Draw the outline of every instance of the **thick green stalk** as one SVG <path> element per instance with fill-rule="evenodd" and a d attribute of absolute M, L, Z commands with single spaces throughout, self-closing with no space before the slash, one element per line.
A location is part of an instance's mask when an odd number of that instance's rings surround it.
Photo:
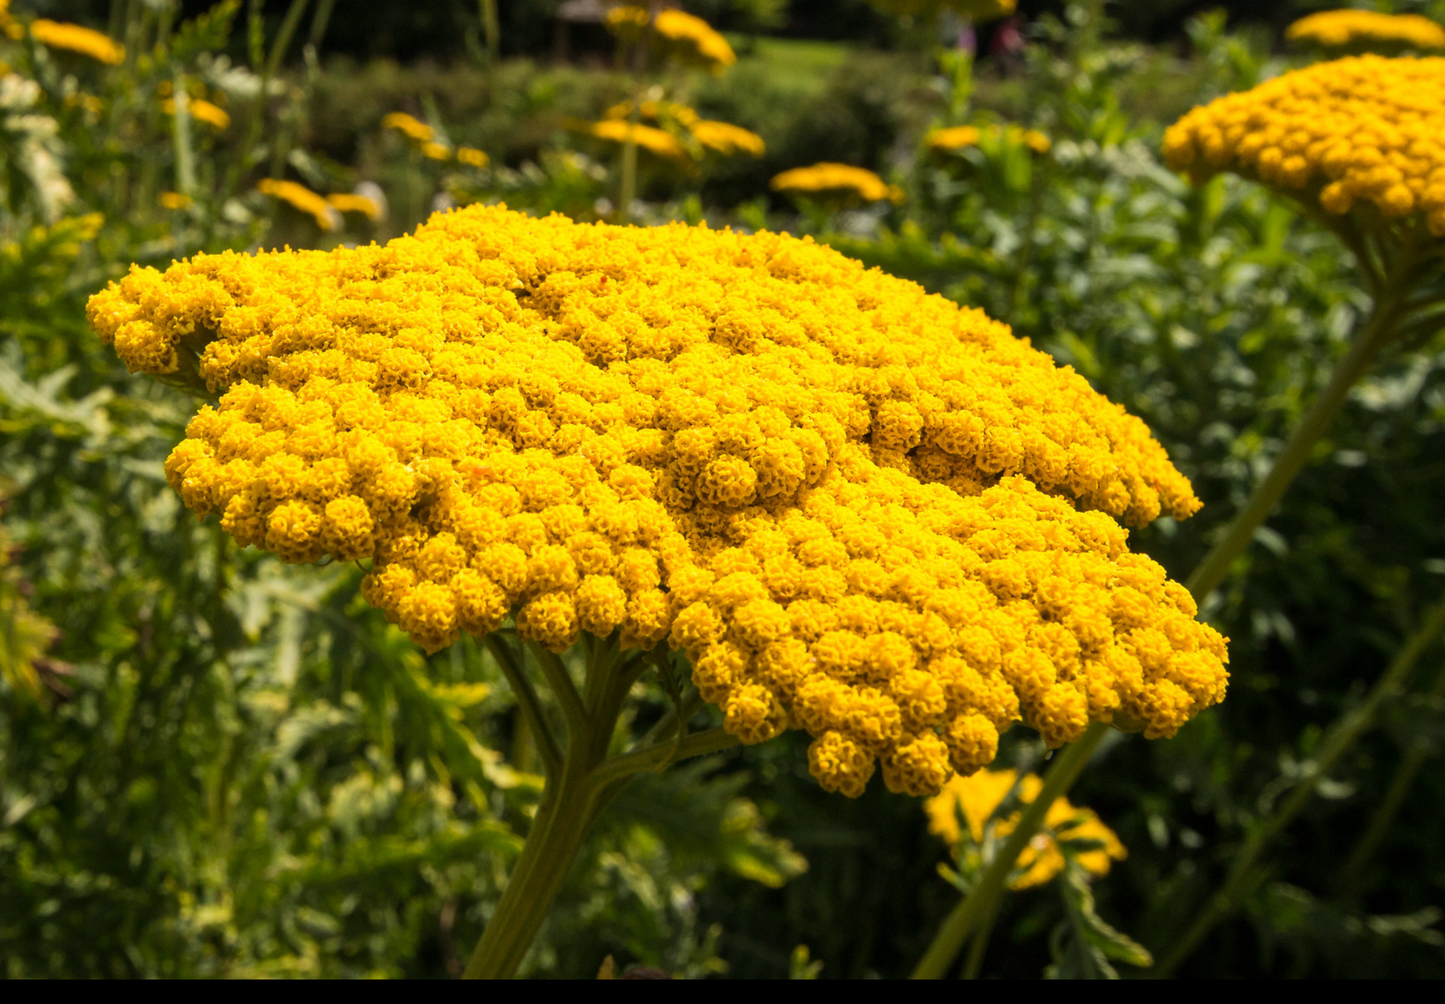
<path fill-rule="evenodd" d="M 1354 386 L 1368 370 L 1380 353 L 1394 338 L 1404 290 L 1389 290 L 1381 299 L 1376 300 L 1363 331 L 1334 369 L 1326 386 L 1294 431 L 1268 473 L 1216 543 L 1193 572 L 1185 585 L 1201 605 L 1224 578 L 1233 562 L 1250 545 L 1255 533 L 1307 461 L 1316 444 L 1326 432 Z"/>
<path fill-rule="evenodd" d="M 1052 804 L 1072 786 L 1110 726 L 1095 722 L 1091 724 L 1078 741 L 1062 750 L 1045 776 L 1043 788 L 1033 802 L 1029 803 L 1022 812 L 1019 823 L 971 891 L 952 911 L 912 973 L 914 979 L 942 979 L 967 940 L 992 915 L 1015 861 L 1041 827 Z"/>
<path fill-rule="evenodd" d="M 1164 958 L 1153 975 L 1166 979 L 1186 960 L 1215 926 L 1233 911 L 1241 894 L 1256 877 L 1255 866 L 1265 848 L 1299 813 L 1315 792 L 1319 784 L 1370 726 L 1380 705 L 1400 692 L 1405 680 L 1422 653 L 1445 629 L 1445 601 L 1440 601 L 1427 613 L 1421 624 L 1357 708 L 1338 719 L 1324 740 L 1317 755 L 1289 794 L 1254 832 L 1236 855 L 1224 883 L 1182 938 Z"/>

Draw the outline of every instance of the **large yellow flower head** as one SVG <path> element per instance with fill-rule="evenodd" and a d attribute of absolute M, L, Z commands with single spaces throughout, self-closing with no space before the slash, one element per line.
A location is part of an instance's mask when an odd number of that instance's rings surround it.
<path fill-rule="evenodd" d="M 1242 93 L 1231 94 L 1190 111 L 1165 133 L 1164 151 L 1171 166 L 1201 179 L 1220 171 L 1233 171 L 1317 201 L 1328 213 L 1343 214 L 1362 204 L 1390 221 L 1422 216 L 1435 236 L 1445 235 L 1445 58 L 1385 58 L 1367 55 L 1329 62 L 1290 72 Z"/>
<path fill-rule="evenodd" d="M 806 194 L 841 193 L 857 197 L 867 201 L 879 201 L 888 200 L 899 204 L 903 199 L 903 191 L 897 186 L 888 184 L 878 175 L 870 170 L 840 163 L 821 162 L 810 166 L 791 169 L 775 175 L 770 184 L 773 190 Z"/>
<path fill-rule="evenodd" d="M 660 10 L 655 17 L 646 8 L 635 6 L 621 6 L 610 11 L 606 22 L 609 30 L 625 40 L 646 42 L 669 56 L 718 72 L 736 63 L 736 54 L 724 37 L 702 19 L 675 9 Z"/>
<path fill-rule="evenodd" d="M 1055 746 L 1079 736 L 1092 717 L 1167 735 L 1225 693 L 1225 640 L 1198 620 L 1190 595 L 1149 558 L 1129 553 L 1118 517 L 1137 523 L 1192 514 L 1200 503 L 1142 424 L 998 323 L 806 240 L 680 225 L 646 228 L 587 225 L 479 206 L 444 214 L 382 247 L 197 256 L 162 272 L 140 267 L 90 300 L 90 322 L 130 368 L 220 393 L 219 405 L 202 407 L 165 466 L 171 482 L 198 516 L 215 514 L 238 543 L 270 549 L 287 562 L 369 559 L 364 594 L 430 652 L 513 619 L 519 635 L 560 652 L 586 632 L 644 649 L 666 642 L 689 655 L 695 685 L 745 743 L 764 741 L 793 724 L 812 733 L 811 769 L 826 788 L 858 795 L 880 759 L 890 788 L 924 794 L 993 760 L 1000 732 L 1022 717 Z"/>
<path fill-rule="evenodd" d="M 1091 875 L 1107 875 L 1114 860 L 1126 859 L 1127 851 L 1113 830 L 1101 821 L 1093 810 L 1076 807 L 1062 796 L 1049 807 L 1044 824 L 1045 832 L 1030 842 L 1016 862 L 1021 874 L 1010 884 L 1017 890 L 1045 883 L 1065 869 L 1065 858 L 1058 841 L 1096 841 L 1100 847 L 1075 853 L 1078 864 Z M 956 776 L 925 803 L 930 830 L 953 849 L 967 836 L 975 843 L 982 842 L 986 825 L 1016 785 L 1018 800 L 1023 806 L 1033 802 L 1043 787 L 1043 780 L 1031 772 L 1020 780 L 1016 772 L 984 770 L 967 777 Z M 1015 830 L 1022 812 L 1016 811 L 994 821 L 994 836 L 1001 839 Z"/>
<path fill-rule="evenodd" d="M 1312 14 L 1293 22 L 1286 31 L 1286 37 L 1293 41 L 1308 43 L 1327 49 L 1339 50 L 1354 49 L 1377 52 L 1380 48 L 1431 50 L 1445 49 L 1445 27 L 1421 15 L 1400 15 L 1349 9 L 1340 9 Z"/>
<path fill-rule="evenodd" d="M 125 47 L 103 34 L 76 24 L 58 22 L 42 18 L 31 22 L 30 33 L 35 40 L 48 47 L 74 51 L 106 64 L 117 65 L 124 61 Z"/>

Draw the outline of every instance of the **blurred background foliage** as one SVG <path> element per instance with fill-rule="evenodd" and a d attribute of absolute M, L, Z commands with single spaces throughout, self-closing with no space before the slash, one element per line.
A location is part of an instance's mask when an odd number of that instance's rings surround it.
<path fill-rule="evenodd" d="M 456 975 L 496 899 L 539 796 L 535 760 L 497 667 L 469 640 L 428 659 L 363 603 L 355 567 L 284 568 L 184 512 L 160 467 L 195 406 L 183 393 L 129 377 L 87 331 L 85 297 L 135 262 L 159 265 L 194 251 L 387 240 L 447 206 L 482 200 L 591 220 L 615 215 L 620 153 L 573 128 L 634 93 L 600 24 L 558 22 L 556 0 L 509 0 L 490 39 L 478 3 L 397 5 L 20 0 L 8 15 L 82 22 L 127 45 L 119 66 L 0 33 L 0 479 L 5 555 L 0 571 L 0 964 L 8 976 Z M 1161 163 L 1161 129 L 1187 108 L 1307 59 L 1281 44 L 1281 27 L 1321 3 L 1023 2 L 1009 27 L 979 26 L 976 63 L 959 55 L 958 27 L 892 20 L 861 0 L 697 0 L 683 5 L 727 31 L 740 59 L 726 74 L 672 73 L 645 82 L 659 94 L 762 136 L 764 154 L 643 164 L 632 217 L 801 232 L 1007 322 L 1148 422 L 1207 503 L 1199 517 L 1134 533 L 1132 543 L 1183 577 L 1245 497 L 1340 354 L 1364 301 L 1349 258 L 1327 233 L 1256 186 L 1223 176 L 1195 190 Z M 1233 640 L 1231 696 L 1168 742 L 1114 735 L 1073 794 L 1119 833 L 1130 855 L 1093 888 L 1101 915 L 1159 953 L 1201 908 L 1243 839 L 1308 766 L 1325 727 L 1358 700 L 1445 585 L 1439 486 L 1445 478 L 1445 374 L 1439 344 L 1384 362 L 1362 387 L 1206 613 Z M 907 972 L 958 895 L 936 870 L 946 858 L 916 801 L 873 787 L 856 802 L 823 794 L 807 774 L 804 743 L 791 737 L 636 781 L 603 817 L 525 968 L 530 974 L 591 976 L 606 956 L 687 976 L 896 976 Z M 1435 769 L 1445 734 L 1445 660 L 1437 644 L 1410 685 L 1275 848 L 1241 911 L 1181 970 L 1186 976 L 1444 976 L 1439 904 L 1445 901 L 1445 774 Z M 1011 895 L 983 965 L 984 976 L 1044 973 L 1065 903 L 1051 887 Z M 798 205 L 767 187 L 774 173 L 823 159 L 870 168 L 905 190 L 903 203 Z M 370 200 L 371 214 L 299 207 L 255 190 L 266 176 Z M 1028 126 L 1051 140 L 1043 153 L 1007 133 L 950 152 L 926 143 L 930 128 L 967 124 Z M 425 123 L 448 156 L 434 156 L 381 121 L 401 110 Z M 1023 727 L 1007 735 L 1000 763 L 1036 768 L 1038 740 Z M 175 112 L 176 89 L 227 112 L 224 128 Z M 658 717 L 664 696 L 638 688 L 638 719 Z M 1392 9 L 1445 17 L 1445 3 L 1399 2 Z"/>

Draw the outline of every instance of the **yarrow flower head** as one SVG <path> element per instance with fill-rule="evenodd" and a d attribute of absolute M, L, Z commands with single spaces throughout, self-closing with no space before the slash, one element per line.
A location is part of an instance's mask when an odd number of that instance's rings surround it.
<path fill-rule="evenodd" d="M 1388 51 L 1409 49 L 1434 50 L 1445 48 L 1445 27 L 1421 15 L 1389 14 L 1363 10 L 1341 9 L 1311 14 L 1294 22 L 1286 29 L 1286 37 L 1292 41 L 1306 43 L 1330 50 Z"/>
<path fill-rule="evenodd" d="M 675 136 L 663 129 L 619 119 L 609 119 L 593 123 L 579 123 L 577 127 L 597 138 L 613 143 L 622 144 L 630 141 L 640 148 L 665 159 L 684 162 L 688 160 L 687 150 Z"/>
<path fill-rule="evenodd" d="M 1020 779 L 1016 771 L 985 770 L 967 777 L 958 776 L 949 781 L 939 794 L 925 801 L 930 831 L 955 850 L 966 838 L 976 844 L 983 842 L 986 826 L 992 819 L 995 838 L 1002 838 L 1015 831 L 1022 811 L 1014 811 L 998 818 L 998 811 L 1011 792 L 1016 792 L 1020 806 L 1034 802 L 1043 787 L 1043 780 L 1031 772 Z M 1093 810 L 1073 806 L 1066 798 L 1059 798 L 1048 808 L 1043 833 L 1030 842 L 1016 862 L 1021 874 L 1010 883 L 1016 890 L 1044 884 L 1062 871 L 1066 862 L 1059 841 L 1088 841 L 1099 846 L 1073 853 L 1076 861 L 1088 873 L 1099 877 L 1108 873 L 1114 860 L 1125 860 L 1128 852 L 1113 830 L 1101 821 Z"/>
<path fill-rule="evenodd" d="M 190 98 L 187 103 L 187 110 L 191 117 L 207 124 L 219 131 L 225 130 L 230 125 L 230 116 L 224 109 L 213 103 L 204 99 Z M 170 115 L 175 115 L 176 105 L 174 98 L 165 98 L 162 102 L 163 111 Z"/>
<path fill-rule="evenodd" d="M 833 193 L 854 196 L 867 201 L 890 201 L 901 204 L 904 192 L 897 186 L 888 184 L 875 173 L 866 169 L 838 163 L 821 162 L 810 166 L 791 169 L 776 175 L 770 182 L 772 190 L 808 194 Z"/>
<path fill-rule="evenodd" d="M 1435 236 L 1445 236 L 1445 146 L 1439 139 L 1445 131 L 1445 58 L 1385 58 L 1367 55 L 1323 63 L 1276 77 L 1246 92 L 1228 95 L 1189 112 L 1165 132 L 1164 151 L 1172 168 L 1188 171 L 1198 182 L 1219 171 L 1233 171 L 1316 201 L 1328 214 L 1344 214 L 1363 205 L 1388 221 L 1422 217 Z"/>
<path fill-rule="evenodd" d="M 411 140 L 419 144 L 432 141 L 434 137 L 434 131 L 430 126 L 407 113 L 401 112 L 391 112 L 382 118 L 382 128 L 396 130 Z"/>
<path fill-rule="evenodd" d="M 267 178 L 259 181 L 255 187 L 262 193 L 282 200 L 301 212 L 311 215 L 323 230 L 334 230 L 340 228 L 341 220 L 337 208 L 324 197 L 293 181 Z"/>
<path fill-rule="evenodd" d="M 630 42 L 643 42 L 661 51 L 663 55 L 719 72 L 736 63 L 737 56 L 726 39 L 701 18 L 675 9 L 660 10 L 655 16 L 643 6 L 621 6 L 608 12 L 607 27 L 620 38 Z"/>
<path fill-rule="evenodd" d="M 700 120 L 691 127 L 691 133 L 700 145 L 724 156 L 739 153 L 745 153 L 755 157 L 762 157 L 765 152 L 765 144 L 762 138 L 749 130 L 726 122 L 711 120 Z"/>
<path fill-rule="evenodd" d="M 363 214 L 370 220 L 375 221 L 381 218 L 382 214 L 381 207 L 376 200 L 364 195 L 352 193 L 334 193 L 326 196 L 326 201 L 331 207 L 340 212 L 355 212 Z"/>
<path fill-rule="evenodd" d="M 294 562 L 367 559 L 364 595 L 430 652 L 513 621 L 520 636 L 560 652 L 586 632 L 644 650 L 665 642 L 687 652 L 695 685 L 743 742 L 759 743 L 794 725 L 814 735 L 809 764 L 824 787 L 857 796 L 879 763 L 890 788 L 926 795 L 993 760 L 1000 732 L 1022 718 L 1055 746 L 1078 737 L 1092 718 L 1167 735 L 1225 693 L 1225 640 L 1197 619 L 1193 600 L 1150 559 L 1129 552 L 1120 520 L 1190 516 L 1200 503 L 1143 424 L 996 322 L 804 239 L 675 225 L 652 228 L 592 226 L 477 206 L 444 214 L 382 247 L 197 256 L 161 272 L 140 267 L 90 300 L 89 320 L 130 369 L 212 390 L 220 403 L 202 407 L 165 466 L 170 482 L 197 516 L 215 515 L 234 538 Z"/>
<path fill-rule="evenodd" d="M 1044 154 L 1050 151 L 1052 144 L 1048 136 L 1037 130 L 1027 129 L 1016 124 L 1002 125 L 993 123 L 981 128 L 972 124 L 931 130 L 925 137 L 925 144 L 934 150 L 952 151 L 978 145 L 985 138 L 995 143 L 1002 141 L 1012 144 L 1026 146 L 1038 154 Z"/>
<path fill-rule="evenodd" d="M 102 33 L 79 25 L 40 18 L 30 24 L 30 33 L 35 40 L 48 47 L 73 51 L 110 65 L 117 65 L 124 61 L 125 47 Z"/>

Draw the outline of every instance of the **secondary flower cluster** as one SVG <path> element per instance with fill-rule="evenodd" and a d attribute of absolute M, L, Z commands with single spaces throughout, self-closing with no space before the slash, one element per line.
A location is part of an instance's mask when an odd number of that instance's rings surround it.
<path fill-rule="evenodd" d="M 439 141 L 435 129 L 406 112 L 392 112 L 383 117 L 381 127 L 399 132 L 413 142 L 421 153 L 429 159 L 445 162 L 455 157 L 458 162 L 478 168 L 485 167 L 489 162 L 489 157 L 485 152 L 475 148 L 462 146 L 453 151 L 447 144 Z"/>
<path fill-rule="evenodd" d="M 925 136 L 925 144 L 935 150 L 956 150 L 977 145 L 985 137 L 995 142 L 1001 140 L 1013 144 L 1025 145 L 1038 154 L 1048 153 L 1052 145 L 1048 136 L 1041 132 L 1014 124 L 1003 126 L 993 123 L 981 128 L 972 124 L 932 130 Z"/>
<path fill-rule="evenodd" d="M 645 7 L 624 6 L 611 9 L 606 21 L 608 29 L 627 41 L 644 41 L 685 62 L 695 63 L 718 72 L 736 63 L 736 55 L 725 38 L 702 19 L 675 9 L 660 10 L 655 16 Z"/>
<path fill-rule="evenodd" d="M 744 742 L 762 742 L 794 724 L 814 735 L 809 763 L 824 787 L 857 796 L 880 760 L 889 787 L 925 795 L 993 760 L 1000 732 L 1022 717 L 1056 746 L 1118 715 L 1160 737 L 1224 695 L 1224 639 L 1197 620 L 1190 595 L 1150 559 L 1129 553 L 1117 521 L 1191 515 L 1199 501 L 1142 424 L 996 322 L 805 240 L 686 227 L 629 228 L 535 219 L 490 206 L 435 215 L 411 237 L 348 250 L 201 255 L 160 272 L 140 267 L 90 300 L 90 322 L 132 370 L 203 383 L 222 397 L 198 413 L 165 467 L 171 482 L 198 516 L 215 514 L 239 543 L 267 548 L 287 561 L 371 559 L 365 595 L 430 652 L 513 619 L 520 635 L 560 652 L 584 631 L 645 649 L 666 640 L 689 655 L 695 684 Z"/>
<path fill-rule="evenodd" d="M 1231 94 L 1189 112 L 1165 133 L 1164 151 L 1171 166 L 1201 179 L 1226 169 L 1314 197 L 1328 213 L 1344 214 L 1358 203 L 1368 203 L 1390 220 L 1423 214 L 1432 233 L 1445 237 L 1445 146 L 1439 140 L 1445 128 L 1445 58 L 1393 59 L 1367 55 L 1318 64 L 1274 78 L 1246 92 Z"/>
<path fill-rule="evenodd" d="M 726 122 L 702 119 L 692 107 L 681 103 L 657 100 L 643 100 L 638 106 L 639 116 L 684 133 L 702 147 L 726 156 L 741 152 L 757 157 L 764 155 L 765 145 L 761 137 L 747 129 Z M 605 113 L 605 120 L 630 120 L 633 109 L 632 101 L 625 101 L 608 108 Z M 678 152 L 665 156 L 676 156 L 684 152 L 681 144 L 675 144 Z"/>
<path fill-rule="evenodd" d="M 48 47 L 73 51 L 110 65 L 117 65 L 124 61 L 125 47 L 103 34 L 79 25 L 41 18 L 31 22 L 30 33 L 35 40 Z"/>
<path fill-rule="evenodd" d="M 1445 48 L 1445 27 L 1421 15 L 1399 15 L 1360 10 L 1342 9 L 1316 13 L 1297 20 L 1288 27 L 1285 36 L 1291 40 L 1311 43 L 1327 49 L 1343 49 L 1358 46 L 1385 45 L 1425 50 Z"/>
<path fill-rule="evenodd" d="M 207 100 L 198 98 L 190 98 L 187 102 L 187 110 L 190 116 L 196 120 L 207 124 L 219 131 L 225 130 L 230 125 L 230 116 L 223 108 Z M 162 100 L 162 110 L 169 115 L 175 115 L 176 103 L 173 97 L 167 97 Z"/>
<path fill-rule="evenodd" d="M 774 190 L 809 194 L 830 193 L 855 196 L 867 201 L 888 200 L 899 204 L 903 199 L 903 191 L 897 186 L 888 184 L 875 173 L 866 169 L 832 162 L 821 162 L 810 166 L 791 169 L 776 175 L 770 183 Z"/>
<path fill-rule="evenodd" d="M 1055 800 L 1046 814 L 1043 833 L 1030 842 L 1016 862 L 1021 874 L 1010 884 L 1017 890 L 1046 883 L 1064 869 L 1066 861 L 1058 840 L 1098 842 L 1099 847 L 1074 852 L 1075 860 L 1088 874 L 1107 875 L 1114 860 L 1127 858 L 1127 851 L 1115 832 L 1101 821 L 1093 810 L 1073 806 L 1066 797 Z M 1014 770 L 997 771 L 985 770 L 968 777 L 956 777 L 947 783 L 941 792 L 925 802 L 931 831 L 953 849 L 963 840 L 965 824 L 972 842 L 979 843 L 984 839 L 985 826 L 1015 787 L 1020 805 L 1032 804 L 1043 787 L 1043 781 L 1032 772 L 1020 779 Z M 1016 829 L 1021 812 L 1016 811 L 994 821 L 994 835 L 1001 840 Z"/>
<path fill-rule="evenodd" d="M 326 198 L 294 181 L 279 179 L 268 178 L 259 180 L 256 186 L 258 190 L 264 194 L 280 199 L 299 211 L 311 215 L 323 230 L 333 230 L 341 228 L 341 220 L 338 208 L 332 205 Z"/>

